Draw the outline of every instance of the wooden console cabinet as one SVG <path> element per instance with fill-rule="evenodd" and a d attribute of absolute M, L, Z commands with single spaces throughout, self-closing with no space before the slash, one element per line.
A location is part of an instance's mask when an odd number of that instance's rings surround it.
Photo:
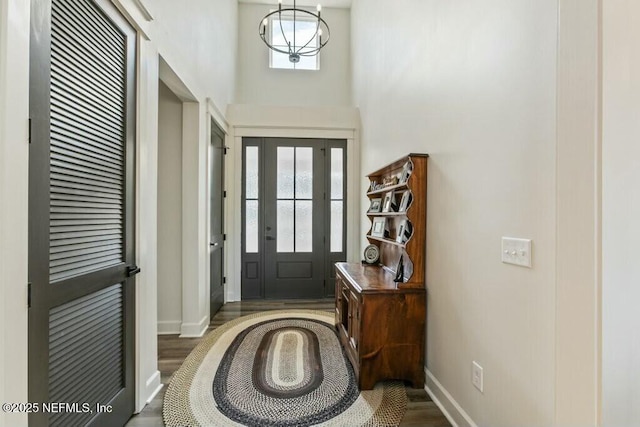
<path fill-rule="evenodd" d="M 410 381 L 415 388 L 424 387 L 424 354 L 426 307 L 425 283 L 426 201 L 427 154 L 410 154 L 367 176 L 372 182 L 367 195 L 372 202 L 367 214 L 373 223 L 375 218 L 384 218 L 384 231 L 371 229 L 367 235 L 369 242 L 378 246 L 380 251 L 379 263 L 374 265 L 347 263 L 336 263 L 336 298 L 335 321 L 339 337 L 354 368 L 361 391 L 371 389 L 379 380 L 396 379 Z M 401 256 L 404 274 L 398 277 L 398 267 Z M 391 203 L 378 209 L 379 202 L 391 198 Z M 406 192 L 410 194 L 409 203 L 401 203 Z M 408 228 L 410 232 L 402 232 Z"/>

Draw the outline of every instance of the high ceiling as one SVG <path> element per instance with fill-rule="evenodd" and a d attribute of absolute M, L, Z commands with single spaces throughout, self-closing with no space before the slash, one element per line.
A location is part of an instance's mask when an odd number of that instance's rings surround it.
<path fill-rule="evenodd" d="M 351 8 L 352 0 L 296 0 L 297 6 L 302 6 L 315 7 L 319 2 L 323 7 L 332 8 Z M 266 4 L 270 5 L 277 6 L 279 0 L 237 0 L 241 3 L 247 3 Z M 283 6 L 288 6 L 293 5 L 293 0 L 283 0 Z"/>

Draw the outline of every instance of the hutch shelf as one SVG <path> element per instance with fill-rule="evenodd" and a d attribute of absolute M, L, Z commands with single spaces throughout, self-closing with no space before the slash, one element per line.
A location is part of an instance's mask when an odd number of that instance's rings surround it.
<path fill-rule="evenodd" d="M 372 389 L 378 381 L 392 379 L 411 381 L 413 387 L 420 388 L 424 387 L 424 351 L 426 307 L 425 283 L 427 154 L 410 154 L 368 175 L 370 185 L 367 195 L 371 203 L 367 215 L 373 224 L 366 236 L 369 242 L 379 248 L 380 257 L 377 264 L 336 263 L 335 323 L 340 340 L 355 370 L 360 390 Z"/>

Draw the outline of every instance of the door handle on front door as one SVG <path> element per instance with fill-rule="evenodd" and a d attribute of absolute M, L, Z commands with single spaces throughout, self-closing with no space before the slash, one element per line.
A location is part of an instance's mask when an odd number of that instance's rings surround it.
<path fill-rule="evenodd" d="M 210 246 L 214 247 L 219 246 L 219 242 L 214 242 L 216 243 L 210 243 Z"/>
<path fill-rule="evenodd" d="M 276 240 L 275 237 L 271 236 L 265 236 L 265 239 L 268 240 Z"/>

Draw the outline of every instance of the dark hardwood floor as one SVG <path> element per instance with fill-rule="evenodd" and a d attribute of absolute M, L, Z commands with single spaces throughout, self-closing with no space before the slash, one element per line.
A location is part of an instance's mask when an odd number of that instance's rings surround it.
<path fill-rule="evenodd" d="M 284 300 L 282 301 L 254 301 L 227 303 L 222 308 L 212 319 L 207 333 L 215 329 L 226 322 L 241 316 L 263 311 L 285 309 L 308 309 L 334 312 L 334 300 Z M 409 398 L 408 409 L 400 425 L 410 427 L 447 427 L 452 426 L 423 389 L 413 389 L 407 386 L 407 394 Z M 202 338 L 180 338 L 176 335 L 160 335 L 158 339 L 158 347 L 159 357 L 158 362 L 162 383 L 166 386 L 174 372 L 180 367 L 186 357 L 199 342 Z M 129 427 L 156 427 L 163 426 L 162 415 L 162 403 L 165 387 L 159 394 L 147 405 L 141 413 L 131 418 L 127 425 Z"/>

